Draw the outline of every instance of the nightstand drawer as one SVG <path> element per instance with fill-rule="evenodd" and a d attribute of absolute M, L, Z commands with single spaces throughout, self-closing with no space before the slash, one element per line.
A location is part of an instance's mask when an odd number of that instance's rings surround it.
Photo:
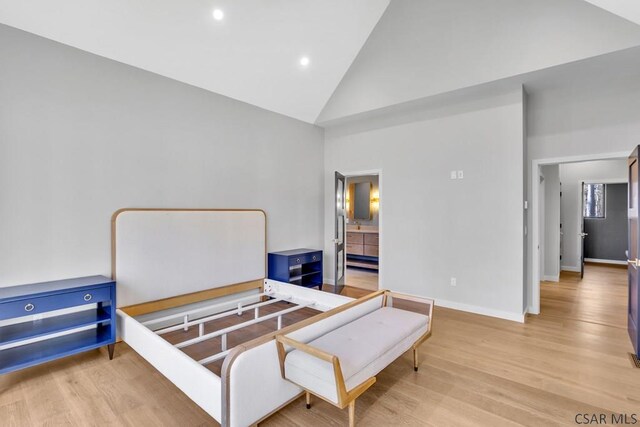
<path fill-rule="evenodd" d="M 309 263 L 313 262 L 322 261 L 322 252 L 314 252 L 312 253 L 302 254 L 289 257 L 289 264 L 290 266 Z"/>
<path fill-rule="evenodd" d="M 0 303 L 0 320 L 30 315 L 43 313 L 55 310 L 87 304 L 97 303 L 110 300 L 110 287 L 106 287 L 94 288 L 80 291 L 56 294 L 48 296 L 28 298 L 22 300 L 4 303 Z"/>

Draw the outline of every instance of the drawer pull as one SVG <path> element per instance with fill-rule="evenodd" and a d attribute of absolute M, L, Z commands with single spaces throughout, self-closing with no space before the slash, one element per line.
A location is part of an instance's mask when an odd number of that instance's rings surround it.
<path fill-rule="evenodd" d="M 317 256 L 314 255 L 312 258 L 314 261 L 317 260 Z"/>
<path fill-rule="evenodd" d="M 30 312 L 34 310 L 35 308 L 35 306 L 31 303 L 29 303 L 25 305 L 24 310 L 28 312 Z"/>
<path fill-rule="evenodd" d="M 301 259 L 300 261 L 300 258 L 297 258 L 296 261 L 298 263 L 300 263 Z"/>
<path fill-rule="evenodd" d="M 83 298 L 85 302 L 86 300 L 87 302 L 91 300 L 92 299 L 92 295 L 90 294 L 85 294 Z"/>

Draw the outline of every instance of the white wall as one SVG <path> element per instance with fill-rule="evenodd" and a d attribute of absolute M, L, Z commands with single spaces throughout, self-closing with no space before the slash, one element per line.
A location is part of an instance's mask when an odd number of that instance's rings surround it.
<path fill-rule="evenodd" d="M 622 182 L 627 182 L 627 159 L 597 161 L 564 164 L 560 164 L 560 179 L 562 183 L 561 216 L 564 233 L 563 239 L 562 270 L 575 271 L 580 271 L 581 236 L 579 236 L 581 216 L 581 181 L 591 182 L 599 180 Z"/>
<path fill-rule="evenodd" d="M 110 217 L 115 210 L 125 207 L 263 208 L 268 218 L 268 248 L 274 250 L 301 247 L 322 247 L 323 133 L 322 129 L 159 76 L 71 48 L 4 26 L 0 27 L 0 219 L 0 286 L 92 274 L 110 275 Z"/>
<path fill-rule="evenodd" d="M 545 179 L 545 195 L 543 215 L 544 215 L 544 237 L 539 246 L 544 249 L 542 252 L 544 259 L 542 279 L 547 280 L 557 281 L 560 270 L 560 186 L 559 165 L 545 165 L 541 169 Z"/>
<path fill-rule="evenodd" d="M 394 123 L 380 129 L 378 120 L 370 121 L 368 130 L 364 124 L 325 130 L 325 275 L 333 279 L 334 171 L 346 173 L 380 169 L 381 196 L 380 207 L 380 287 L 436 298 L 438 304 L 518 320 L 522 320 L 523 304 L 523 117 L 522 91 L 518 89 L 510 93 L 470 104 L 445 107 L 436 112 L 411 113 L 412 121 L 407 123 L 401 117 Z M 464 180 L 450 180 L 450 170 L 464 170 Z M 450 287 L 450 277 L 457 277 L 457 287 Z"/>
<path fill-rule="evenodd" d="M 555 87 L 529 93 L 527 109 L 528 170 L 527 174 L 531 177 L 531 168 L 534 161 L 572 157 L 604 158 L 612 153 L 630 153 L 639 142 L 640 128 L 640 117 L 637 113 L 640 109 L 640 74 L 631 72 L 617 78 Z M 532 269 L 528 267 L 529 302 L 533 301 Z M 534 239 L 531 239 L 527 266 L 532 265 Z M 528 200 L 533 200 L 531 184 L 527 193 Z M 532 216 L 529 216 L 529 229 L 532 229 Z"/>
<path fill-rule="evenodd" d="M 398 0 L 392 1 L 317 120 L 321 123 L 381 108 L 554 66 L 638 45 L 640 41 L 640 27 L 581 0 L 521 0 L 515 1 L 493 0 Z"/>

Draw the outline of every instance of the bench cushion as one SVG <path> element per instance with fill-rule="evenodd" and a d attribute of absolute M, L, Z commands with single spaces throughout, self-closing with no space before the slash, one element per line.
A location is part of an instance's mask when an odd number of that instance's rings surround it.
<path fill-rule="evenodd" d="M 428 316 L 390 307 L 383 307 L 326 334 L 308 343 L 310 345 L 335 355 L 339 358 L 346 385 L 348 391 L 379 372 L 408 350 L 417 339 L 427 331 Z M 332 364 L 298 350 L 289 352 L 285 360 L 285 374 L 286 378 L 325 398 L 337 403 L 337 395 Z"/>

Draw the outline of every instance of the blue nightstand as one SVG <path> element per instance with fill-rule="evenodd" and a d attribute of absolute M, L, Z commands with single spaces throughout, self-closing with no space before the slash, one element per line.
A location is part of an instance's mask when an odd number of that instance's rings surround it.
<path fill-rule="evenodd" d="M 268 254 L 268 278 L 270 279 L 284 282 L 307 287 L 318 287 L 321 291 L 323 282 L 323 260 L 322 251 L 310 249 L 295 249 L 291 250 L 271 253 Z"/>
<path fill-rule="evenodd" d="M 66 280 L 0 288 L 0 322 L 5 326 L 0 326 L 0 374 L 10 372 L 81 352 L 108 345 L 109 356 L 112 360 L 116 334 L 116 285 L 114 281 L 102 276 L 92 276 Z M 70 312 L 57 310 L 80 308 L 82 311 Z"/>

